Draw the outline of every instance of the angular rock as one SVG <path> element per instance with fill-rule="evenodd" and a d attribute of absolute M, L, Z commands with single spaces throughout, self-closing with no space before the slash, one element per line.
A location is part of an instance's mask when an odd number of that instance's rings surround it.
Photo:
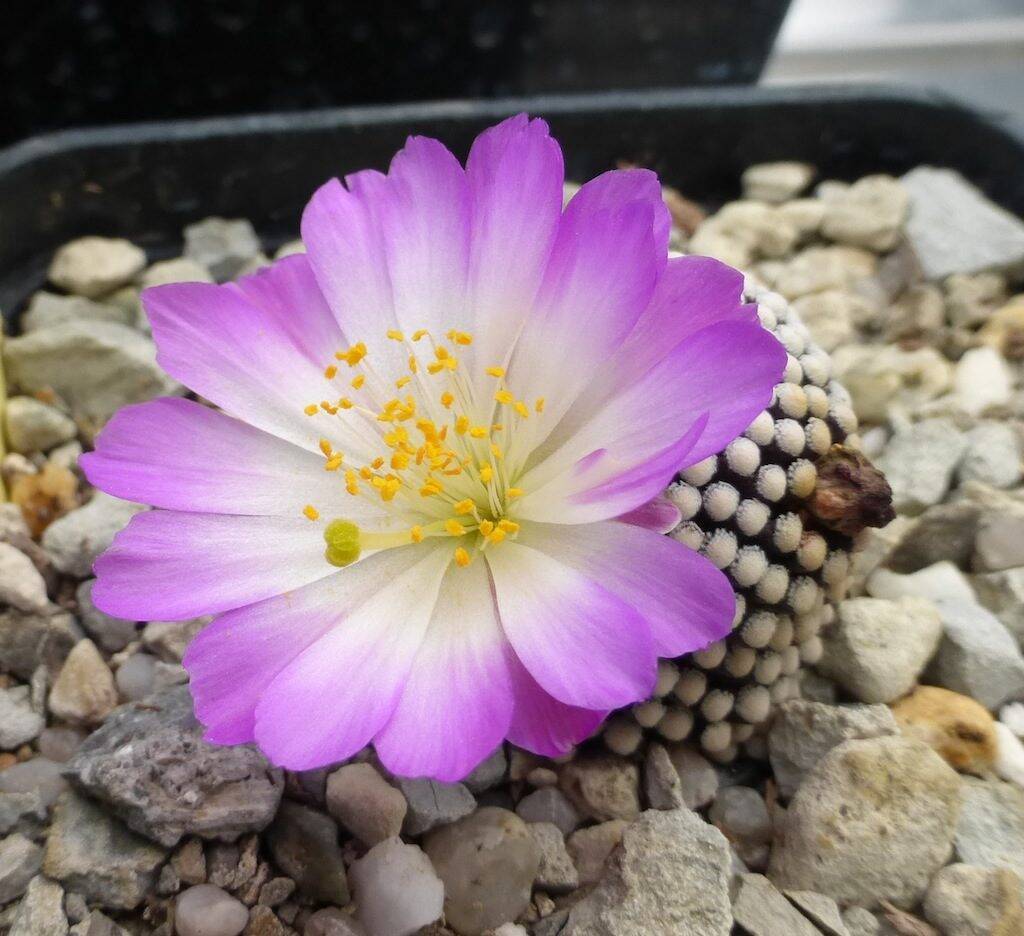
<path fill-rule="evenodd" d="M 15 793 L 0 793 L 0 836 L 5 836 L 11 833 L 17 833 L 27 838 L 37 838 L 47 817 L 47 810 L 42 798 L 37 791 Z"/>
<path fill-rule="evenodd" d="M 1014 375 L 1007 363 L 995 349 L 988 347 L 970 348 L 963 354 L 955 369 L 953 385 L 953 396 L 957 409 L 972 416 L 978 416 L 993 408 L 1005 406 L 1011 399 L 1015 381 Z"/>
<path fill-rule="evenodd" d="M 43 873 L 60 882 L 68 889 L 82 895 L 90 903 L 103 907 L 128 910 L 138 906 L 156 882 L 157 871 L 166 856 L 164 850 L 131 832 L 104 812 L 98 805 L 74 792 L 63 794 L 57 804 L 43 859 Z"/>
<path fill-rule="evenodd" d="M 863 907 L 854 906 L 846 909 L 842 914 L 842 919 L 848 931 L 851 936 L 897 936 L 892 928 L 885 925 L 884 921 Z"/>
<path fill-rule="evenodd" d="M 963 788 L 962 807 L 956 829 L 956 851 L 958 859 L 967 864 L 988 868 L 1008 868 L 1024 881 L 1024 790 L 1015 784 L 966 778 Z"/>
<path fill-rule="evenodd" d="M 134 703 L 123 706 L 86 740 L 67 767 L 74 783 L 104 802 L 133 829 L 165 845 L 172 846 L 188 833 L 211 839 L 233 840 L 243 833 L 262 830 L 275 815 L 283 790 L 282 771 L 272 768 L 261 753 L 252 746 L 215 746 L 202 741 L 203 729 L 195 719 L 188 688 L 183 685 L 148 697 L 145 704 Z"/>
<path fill-rule="evenodd" d="M 848 290 L 864 279 L 874 274 L 877 264 L 876 258 L 871 254 L 857 248 L 835 245 L 807 247 L 780 267 L 771 278 L 771 286 L 788 299 L 796 299 L 802 296 L 830 289 Z"/>
<path fill-rule="evenodd" d="M 92 438 L 121 406 L 178 392 L 179 386 L 157 365 L 155 347 L 151 340 L 130 327 L 110 322 L 73 322 L 40 330 L 6 341 L 4 351 L 4 360 L 9 383 L 27 395 L 34 395 L 42 391 L 54 392 L 70 406 L 73 418 L 87 437 Z M 70 359 L 76 363 L 74 367 L 67 366 Z"/>
<path fill-rule="evenodd" d="M 425 778 L 408 778 L 394 777 L 394 783 L 407 801 L 407 811 L 402 829 L 406 835 L 417 837 L 438 826 L 450 823 L 472 812 L 476 806 L 476 800 L 462 783 L 444 783 Z"/>
<path fill-rule="evenodd" d="M 471 815 L 432 831 L 424 840 L 424 850 L 444 884 L 444 910 L 447 923 L 463 936 L 475 936 L 517 918 L 527 906 L 540 861 L 540 849 L 523 821 L 512 812 L 496 807 L 483 807 Z"/>
<path fill-rule="evenodd" d="M 96 608 L 92 601 L 92 590 L 96 579 L 88 579 L 79 585 L 76 592 L 80 620 L 84 628 L 97 645 L 108 652 L 113 653 L 123 649 L 137 636 L 136 622 L 111 616 Z"/>
<path fill-rule="evenodd" d="M 942 623 L 933 603 L 917 598 L 902 598 L 895 602 L 873 598 L 854 598 L 841 603 L 836 623 L 824 634 L 824 653 L 817 666 L 820 671 L 837 682 L 858 699 L 868 703 L 890 702 L 910 690 L 934 653 L 943 634 Z"/>
<path fill-rule="evenodd" d="M 667 746 L 668 753 L 680 779 L 682 797 L 686 806 L 691 809 L 701 809 L 713 800 L 719 785 L 718 774 L 708 760 L 690 746 L 681 742 Z"/>
<path fill-rule="evenodd" d="M 793 307 L 809 330 L 815 341 L 826 351 L 831 351 L 852 341 L 857 334 L 857 320 L 863 317 L 864 301 L 853 294 L 838 290 L 828 290 L 801 297 L 793 302 Z"/>
<path fill-rule="evenodd" d="M 807 188 L 816 173 L 814 167 L 808 164 L 794 161 L 782 161 L 752 165 L 743 172 L 742 179 L 744 198 L 772 203 L 784 202 L 796 197 Z"/>
<path fill-rule="evenodd" d="M 33 709 L 29 696 L 29 686 L 18 686 L 11 689 L 0 689 L 0 750 L 14 750 L 37 737 L 45 725 L 44 717 Z"/>
<path fill-rule="evenodd" d="M 329 907 L 314 912 L 307 921 L 302 936 L 368 936 L 364 927 L 353 917 L 338 908 Z M 443 904 L 443 890 L 440 900 Z"/>
<path fill-rule="evenodd" d="M 61 886 L 41 876 L 37 876 L 30 883 L 15 915 L 9 936 L 65 936 L 68 932 L 68 921 L 63 908 L 64 893 Z"/>
<path fill-rule="evenodd" d="M 0 841 L 0 906 L 22 896 L 33 877 L 38 873 L 43 859 L 43 851 L 41 847 L 19 834 L 12 834 Z"/>
<path fill-rule="evenodd" d="M 578 811 L 561 790 L 554 787 L 544 787 L 526 795 L 518 802 L 515 812 L 527 823 L 545 822 L 554 824 L 560 829 L 563 835 L 570 835 L 583 821 Z"/>
<path fill-rule="evenodd" d="M 983 514 L 979 523 L 972 566 L 976 571 L 983 572 L 999 571 L 1024 566 L 1024 510 L 1015 504 L 1013 508 L 1003 511 L 994 511 Z"/>
<path fill-rule="evenodd" d="M 913 412 L 949 389 L 953 375 L 953 367 L 936 349 L 929 347 L 907 350 L 898 346 L 879 347 L 872 345 L 848 344 L 837 349 L 834 356 L 835 371 L 852 397 L 855 411 L 859 418 L 868 422 L 886 422 L 891 412 Z"/>
<path fill-rule="evenodd" d="M 929 681 L 973 698 L 991 710 L 1024 693 L 1024 657 L 1012 636 L 996 617 L 976 603 L 948 600 L 937 602 L 943 629 L 943 636 L 929 671 Z"/>
<path fill-rule="evenodd" d="M 207 884 L 200 884 L 189 888 L 178 895 L 175 901 L 175 930 L 178 936 L 238 936 L 246 927 L 249 921 L 249 912 L 245 905 L 221 889 Z"/>
<path fill-rule="evenodd" d="M 37 795 L 40 799 L 44 808 L 49 808 L 69 786 L 61 775 L 62 765 L 41 757 L 35 757 L 26 761 L 17 763 L 0 772 L 0 793 L 16 794 L 29 793 Z"/>
<path fill-rule="evenodd" d="M 904 736 L 913 737 L 927 744 L 956 770 L 984 774 L 992 769 L 996 761 L 998 746 L 994 720 L 984 706 L 969 697 L 937 687 L 919 685 L 912 693 L 894 704 L 892 711 Z"/>
<path fill-rule="evenodd" d="M 53 685 L 49 698 L 49 709 L 58 717 L 74 725 L 98 725 L 117 706 L 118 696 L 112 673 L 92 641 L 86 638 L 78 642 L 71 650 Z"/>
<path fill-rule="evenodd" d="M 44 665 L 52 677 L 56 676 L 73 646 L 83 636 L 80 629 L 72 616 L 65 612 L 56 612 L 49 614 L 30 614 L 11 609 L 0 611 L 0 670 L 7 671 L 24 680 L 29 680 L 38 666 Z"/>
<path fill-rule="evenodd" d="M 497 785 L 504 777 L 508 768 L 508 760 L 503 746 L 499 746 L 490 756 L 479 764 L 462 782 L 473 794 L 477 795 Z"/>
<path fill-rule="evenodd" d="M 155 658 L 148 654 L 140 652 L 132 655 L 118 668 L 115 678 L 117 688 L 122 698 L 127 701 L 138 701 L 149 695 L 155 687 L 155 675 L 158 662 Z"/>
<path fill-rule="evenodd" d="M 950 562 L 961 567 L 967 567 L 973 554 L 981 510 L 979 506 L 970 502 L 960 501 L 936 505 L 926 510 L 915 524 L 908 530 L 890 556 L 887 566 L 895 572 L 904 574 L 913 573 L 941 562 Z"/>
<path fill-rule="evenodd" d="M 357 904 L 357 918 L 372 936 L 410 936 L 441 917 L 444 905 L 444 886 L 424 852 L 415 845 L 405 844 L 396 837 L 378 843 L 352 865 L 351 876 Z M 323 927 L 324 936 L 333 936 L 335 930 Z M 346 930 L 337 928 L 338 936 L 345 936 Z"/>
<path fill-rule="evenodd" d="M 267 833 L 267 841 L 274 860 L 280 869 L 295 881 L 300 891 L 314 900 L 344 906 L 349 898 L 345 866 L 338 840 L 337 827 L 332 819 L 325 814 L 294 802 L 284 801 Z"/>
<path fill-rule="evenodd" d="M 802 891 L 790 890 L 785 892 L 787 899 L 796 907 L 827 936 L 850 936 L 842 918 L 837 904 L 833 899 L 811 891 Z"/>
<path fill-rule="evenodd" d="M 560 829 L 550 822 L 528 823 L 527 828 L 537 845 L 540 853 L 540 862 L 534 885 L 549 893 L 566 893 L 579 887 L 579 875 L 576 867 L 566 848 L 564 837 Z"/>
<path fill-rule="evenodd" d="M 763 846 L 771 840 L 772 824 L 765 801 L 755 789 L 743 786 L 730 786 L 720 792 L 709 810 L 708 820 L 719 829 L 734 846 L 742 859 L 747 862 L 745 855 L 750 853 L 758 846 Z"/>
<path fill-rule="evenodd" d="M 211 217 L 187 226 L 184 231 L 184 256 L 207 269 L 217 281 L 225 281 L 238 275 L 249 261 L 256 257 L 260 250 L 259 241 L 250 222 L 243 219 L 229 219 Z"/>
<path fill-rule="evenodd" d="M 1010 934 L 1024 931 L 1024 908 L 1021 903 L 1022 880 L 1013 872 L 1005 868 L 991 869 L 962 864 L 952 864 L 939 871 L 932 880 L 924 901 L 924 913 L 927 920 L 949 936 L 990 936 L 1001 933 Z"/>
<path fill-rule="evenodd" d="M 189 282 L 213 282 L 213 278 L 207 268 L 192 258 L 182 256 L 157 262 L 148 267 L 142 274 L 140 278 L 140 285 L 143 289 L 157 286 Z"/>
<path fill-rule="evenodd" d="M 51 557 L 54 564 L 60 571 L 79 577 L 86 577 L 91 573 L 94 560 L 109 547 L 114 537 L 130 520 L 134 515 L 149 508 L 143 505 L 121 500 L 108 495 L 101 491 L 96 491 L 89 503 L 69 513 L 50 524 L 43 533 L 42 544 Z"/>
<path fill-rule="evenodd" d="M 740 878 L 739 891 L 733 903 L 734 920 L 751 936 L 777 936 L 784 933 L 788 936 L 821 936 L 820 931 L 782 895 L 767 878 L 759 874 L 741 874 Z"/>
<path fill-rule="evenodd" d="M 40 291 L 33 294 L 28 307 L 19 320 L 22 335 L 28 333 L 73 322 L 112 322 L 125 325 L 132 325 L 132 318 L 125 309 L 111 302 L 96 302 L 81 296 L 65 296 L 45 291 Z"/>
<path fill-rule="evenodd" d="M 1024 223 L 993 203 L 955 171 L 921 165 L 903 176 L 901 181 L 910 198 L 910 211 L 906 227 L 906 236 L 928 279 L 939 279 L 951 274 L 1010 269 L 1024 263 Z"/>
<path fill-rule="evenodd" d="M 691 936 L 728 936 L 733 925 L 728 890 L 731 862 L 729 847 L 723 835 L 688 809 L 669 811 L 648 810 L 627 828 L 619 848 L 613 853 L 604 874 L 592 892 L 571 908 L 563 936 L 674 936 L 683 932 Z"/>
<path fill-rule="evenodd" d="M 93 910 L 70 930 L 70 936 L 130 936 L 129 932 L 98 910 Z"/>
<path fill-rule="evenodd" d="M 913 906 L 922 896 L 933 873 L 949 859 L 960 805 L 960 778 L 943 760 L 922 742 L 896 737 L 847 741 L 827 753 L 806 777 L 789 804 L 780 839 L 772 850 L 768 876 L 782 889 L 813 890 L 842 902 L 874 907 L 883 899 L 901 907 Z M 885 849 L 877 846 L 884 839 Z"/>
<path fill-rule="evenodd" d="M 888 707 L 883 705 L 831 705 L 805 700 L 790 700 L 779 705 L 768 735 L 768 750 L 774 776 L 780 795 L 785 799 L 792 797 L 804 777 L 825 754 L 844 741 L 896 735 L 898 731 L 897 723 Z"/>
<path fill-rule="evenodd" d="M 825 238 L 841 243 L 878 252 L 891 251 L 899 238 L 909 205 L 909 196 L 897 179 L 884 175 L 873 175 L 862 178 L 853 184 L 824 198 L 826 210 L 821 226 L 821 232 Z"/>
<path fill-rule="evenodd" d="M 188 646 L 192 640 L 212 619 L 208 616 L 179 622 L 167 622 L 159 621 L 149 622 L 141 632 L 142 644 L 154 655 L 164 662 L 173 663 L 180 663 Z"/>
<path fill-rule="evenodd" d="M 326 803 L 328 812 L 366 845 L 371 846 L 400 834 L 407 811 L 407 803 L 401 792 L 386 782 L 377 770 L 370 763 L 353 763 L 341 767 L 328 776 L 326 788 Z"/>
<path fill-rule="evenodd" d="M 145 267 L 146 259 L 144 251 L 125 239 L 88 236 L 67 243 L 56 252 L 48 270 L 48 277 L 51 282 L 67 292 L 96 299 L 131 281 Z"/>
<path fill-rule="evenodd" d="M 1020 483 L 1023 474 L 1021 438 L 1017 431 L 1008 423 L 987 421 L 978 425 L 967 433 L 968 449 L 958 469 L 958 476 L 961 482 L 976 481 L 1002 489 L 1010 488 Z"/>
<path fill-rule="evenodd" d="M 972 576 L 971 583 L 979 602 L 996 616 L 1012 635 L 1019 645 L 1024 645 L 1024 567 Z"/>
<path fill-rule="evenodd" d="M 974 601 L 974 593 L 966 576 L 949 561 L 941 561 L 911 574 L 903 575 L 884 569 L 876 569 L 867 581 L 867 591 L 871 597 L 892 600 L 908 597 L 924 598 L 934 601 L 947 598 L 959 600 Z"/>
<path fill-rule="evenodd" d="M 954 423 L 946 419 L 929 419 L 898 430 L 893 436 L 881 457 L 877 461 L 877 467 L 885 474 L 893 493 L 893 505 L 900 513 L 916 514 L 941 501 L 949 489 L 954 472 L 967 448 L 967 439 Z"/>
<path fill-rule="evenodd" d="M 613 819 L 634 820 L 640 813 L 639 790 L 639 769 L 635 764 L 609 755 L 588 758 L 578 758 L 563 766 L 560 776 L 560 787 L 582 814 L 598 821 Z"/>
<path fill-rule="evenodd" d="M 578 871 L 579 880 L 582 885 L 596 883 L 602 876 L 607 859 L 619 844 L 628 825 L 624 820 L 610 820 L 610 821 L 579 829 L 570 835 L 567 842 L 567 849 Z"/>
<path fill-rule="evenodd" d="M 78 431 L 73 421 L 57 409 L 31 397 L 18 396 L 10 399 L 7 403 L 4 414 L 5 426 L 11 447 L 14 451 L 28 454 L 47 451 L 57 445 L 75 438 Z"/>
<path fill-rule="evenodd" d="M 650 743 L 647 748 L 643 771 L 644 794 L 649 808 L 666 810 L 679 808 L 685 806 L 680 778 L 665 747 L 656 743 Z"/>

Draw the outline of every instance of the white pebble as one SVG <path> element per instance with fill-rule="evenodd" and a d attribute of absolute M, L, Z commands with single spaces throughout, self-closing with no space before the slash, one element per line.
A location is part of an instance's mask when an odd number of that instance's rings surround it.
<path fill-rule="evenodd" d="M 1012 702 L 1003 706 L 999 714 L 1000 721 L 1004 724 L 1016 735 L 1021 738 L 1024 738 L 1024 702 Z"/>
<path fill-rule="evenodd" d="M 996 760 L 994 766 L 997 774 L 1006 780 L 1016 784 L 1020 787 L 1024 787 L 1024 745 L 1018 737 L 1001 721 L 994 722 L 996 732 L 997 748 Z"/>
<path fill-rule="evenodd" d="M 198 884 L 180 893 L 175 900 L 175 932 L 181 936 L 238 936 L 248 924 L 249 914 L 246 906 L 220 888 L 207 884 Z"/>
<path fill-rule="evenodd" d="M 418 846 L 404 843 L 396 837 L 378 843 L 352 865 L 349 873 L 355 892 L 358 919 L 373 936 L 409 936 L 441 917 L 444 900 L 444 886 L 429 859 Z"/>

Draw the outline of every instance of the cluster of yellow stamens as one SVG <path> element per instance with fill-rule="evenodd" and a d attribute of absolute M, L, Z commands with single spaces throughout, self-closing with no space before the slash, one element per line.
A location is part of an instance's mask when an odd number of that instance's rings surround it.
<path fill-rule="evenodd" d="M 525 492 L 514 484 L 514 474 L 523 465 L 509 466 L 505 456 L 517 425 L 531 417 L 531 408 L 506 386 L 504 366 L 488 366 L 485 373 L 497 382 L 492 398 L 480 406 L 453 350 L 422 329 L 407 338 L 402 331 L 388 329 L 386 338 L 405 346 L 407 371 L 389 384 L 372 366 L 367 346 L 361 341 L 335 353 L 335 360 L 356 373 L 346 382 L 352 391 L 362 391 L 361 397 L 333 395 L 303 408 L 307 416 L 341 418 L 373 449 L 383 445 L 384 452 L 363 465 L 350 465 L 326 436 L 318 441 L 326 472 L 340 472 L 348 495 L 369 498 L 406 522 L 411 512 L 423 520 L 396 532 L 376 533 L 362 530 L 347 520 L 331 520 L 325 531 L 327 561 L 346 566 L 365 549 L 389 548 L 441 536 L 464 538 L 453 554 L 457 565 L 467 566 L 475 553 L 517 534 L 520 526 L 511 516 L 513 502 Z M 455 348 L 472 345 L 472 335 L 454 330 L 447 333 L 448 342 Z M 333 392 L 343 371 L 333 362 L 322 373 Z M 412 345 L 427 339 L 432 357 L 422 367 Z M 308 504 L 302 513 L 313 522 L 320 520 L 320 511 Z M 533 401 L 532 413 L 543 413 L 545 399 Z"/>

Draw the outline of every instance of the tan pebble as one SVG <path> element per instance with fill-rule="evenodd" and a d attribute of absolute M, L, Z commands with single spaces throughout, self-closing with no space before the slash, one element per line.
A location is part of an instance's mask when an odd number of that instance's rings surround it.
<path fill-rule="evenodd" d="M 966 696 L 939 687 L 919 686 L 912 693 L 892 705 L 892 710 L 903 734 L 924 741 L 957 770 L 973 773 L 983 773 L 993 766 L 998 750 L 993 718 L 981 704 Z"/>

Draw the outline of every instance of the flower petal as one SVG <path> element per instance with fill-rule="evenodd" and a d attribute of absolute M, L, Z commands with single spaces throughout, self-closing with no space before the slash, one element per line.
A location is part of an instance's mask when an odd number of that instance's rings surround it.
<path fill-rule="evenodd" d="M 148 288 L 142 295 L 158 350 L 158 362 L 172 376 L 233 415 L 257 427 L 315 452 L 326 415 L 311 419 L 302 412 L 306 405 L 339 395 L 322 373 L 343 339 L 312 276 L 305 256 L 297 255 L 282 260 L 255 275 L 251 283 L 222 285 L 187 283 Z M 343 423 L 334 419 L 331 431 L 344 440 L 344 451 L 361 446 L 355 433 L 343 433 Z"/>
<path fill-rule="evenodd" d="M 569 527 L 557 524 L 523 523 L 517 541 L 552 557 L 591 580 L 596 581 L 640 613 L 651 631 L 658 657 L 674 657 L 701 649 L 730 633 L 735 609 L 735 595 L 727 577 L 703 556 L 671 538 L 627 523 L 609 521 L 587 525 Z"/>
<path fill-rule="evenodd" d="M 492 572 L 502 625 L 520 660 L 545 691 L 565 703 L 591 709 L 613 708 L 636 702 L 652 690 L 655 677 L 655 655 L 649 627 L 636 610 L 595 581 L 545 553 L 516 542 L 506 542 L 486 555 Z"/>
<path fill-rule="evenodd" d="M 519 747 L 544 757 L 557 757 L 567 753 L 575 746 L 592 735 L 607 716 L 609 710 L 593 710 L 569 705 L 554 698 L 543 689 L 516 657 L 511 667 L 515 696 L 515 707 L 507 735 L 509 741 Z"/>
<path fill-rule="evenodd" d="M 665 497 L 660 496 L 633 510 L 615 518 L 620 522 L 638 526 L 659 534 L 667 534 L 677 526 L 681 519 L 681 513 L 678 507 Z"/>
<path fill-rule="evenodd" d="M 186 511 L 298 517 L 307 503 L 322 508 L 344 501 L 346 516 L 360 521 L 384 516 L 363 498 L 345 498 L 337 474 L 325 472 L 323 458 L 212 409 L 180 398 L 165 398 L 126 407 L 117 412 L 97 437 L 95 451 L 82 456 L 80 463 L 91 484 L 115 496 L 160 507 Z"/>
<path fill-rule="evenodd" d="M 332 617 L 335 625 L 288 664 L 263 691 L 255 710 L 255 738 L 272 763 L 295 770 L 309 769 L 345 759 L 363 748 L 388 720 L 394 710 L 430 620 L 444 572 L 451 561 L 451 548 L 432 544 L 405 548 L 419 560 L 402 572 L 379 580 L 379 590 L 358 603 L 350 603 L 344 574 L 327 578 L 317 590 L 320 612 Z"/>
<path fill-rule="evenodd" d="M 288 664 L 381 588 L 381 583 L 391 581 L 421 560 L 422 554 L 414 550 L 386 550 L 342 570 L 333 570 L 330 576 L 296 590 L 221 614 L 195 637 L 182 660 L 189 673 L 197 718 L 206 726 L 205 740 L 221 744 L 249 743 L 255 739 L 255 709 L 262 693 Z"/>
<path fill-rule="evenodd" d="M 252 517 L 155 510 L 134 515 L 128 526 L 116 535 L 112 545 L 93 565 L 97 578 L 92 595 L 95 605 L 106 613 L 131 620 L 181 620 L 231 609 L 300 587 L 336 571 L 324 558 L 322 527 L 302 517 Z"/>
<path fill-rule="evenodd" d="M 431 621 L 391 719 L 374 738 L 374 746 L 385 768 L 401 776 L 425 776 L 447 782 L 460 780 L 495 750 L 505 736 L 512 716 L 513 702 L 508 659 L 513 654 L 498 620 L 486 563 L 478 561 L 463 569 L 452 564 L 444 578 Z"/>

